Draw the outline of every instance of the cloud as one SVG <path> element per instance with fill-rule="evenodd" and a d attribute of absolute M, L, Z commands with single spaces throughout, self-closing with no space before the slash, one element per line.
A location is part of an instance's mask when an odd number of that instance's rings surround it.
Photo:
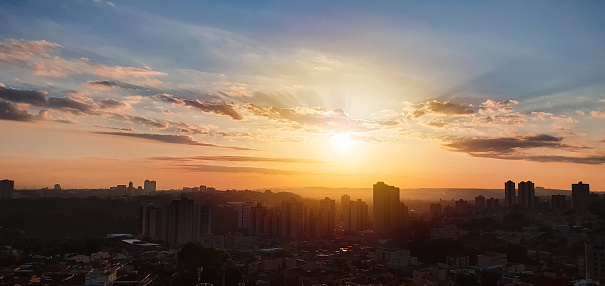
<path fill-rule="evenodd" d="M 122 102 L 115 99 L 104 99 L 98 101 L 100 109 L 111 109 L 115 108 L 124 107 L 128 106 L 128 105 Z"/>
<path fill-rule="evenodd" d="M 55 43 L 51 43 L 46 41 L 30 41 L 22 40 L 8 39 L 0 43 L 0 62 L 6 63 L 22 67 L 33 68 L 35 75 L 50 77 L 66 77 L 70 75 L 79 75 L 83 74 L 94 75 L 112 79 L 127 79 L 142 84 L 152 86 L 162 84 L 156 77 L 166 76 L 164 72 L 155 71 L 148 67 L 143 68 L 119 66 L 108 66 L 94 61 L 87 58 L 83 58 L 76 60 L 68 60 L 55 55 L 61 46 Z"/>
<path fill-rule="evenodd" d="M 153 98 L 164 101 L 172 103 L 177 105 L 186 106 L 192 107 L 200 110 L 204 112 L 211 113 L 228 116 L 235 120 L 242 120 L 243 116 L 235 109 L 233 104 L 219 103 L 208 103 L 197 100 L 189 100 L 180 98 L 176 98 L 169 94 L 156 94 Z"/>
<path fill-rule="evenodd" d="M 225 148 L 237 150 L 256 150 L 254 149 L 239 147 L 225 146 L 206 143 L 195 141 L 192 137 L 188 136 L 178 135 L 164 135 L 160 134 L 138 133 L 114 132 L 95 132 L 93 133 L 108 135 L 120 136 L 138 138 L 149 140 L 162 142 L 167 143 L 180 144 L 200 146 L 211 147 Z"/>
<path fill-rule="evenodd" d="M 545 155 L 536 155 L 523 152 L 535 148 L 549 148 L 555 150 L 564 149 L 574 151 L 581 149 L 591 149 L 593 148 L 582 146 L 572 146 L 561 143 L 563 137 L 556 137 L 544 134 L 530 136 L 518 137 L 484 138 L 458 138 L 444 145 L 454 151 L 463 152 L 475 157 L 511 160 L 520 160 L 540 162 L 556 162 L 586 164 L 601 164 L 605 163 L 605 156 L 598 154 L 586 156 Z"/>
<path fill-rule="evenodd" d="M 288 108 L 266 107 L 261 107 L 251 104 L 247 104 L 246 109 L 256 115 L 271 119 L 279 122 L 294 123 L 296 127 L 305 127 L 309 126 L 316 127 L 326 130 L 342 131 L 365 132 L 377 129 L 369 122 L 349 118 L 343 109 L 329 109 L 322 107 L 298 107 Z"/>
<path fill-rule="evenodd" d="M 605 112 L 599 111 L 591 111 L 590 114 L 592 117 L 601 118 L 605 118 Z"/>
<path fill-rule="evenodd" d="M 94 105 L 92 104 L 92 100 L 87 100 L 81 97 L 52 97 L 47 99 L 48 100 L 45 106 L 50 108 L 69 111 L 74 113 L 78 113 L 91 114 L 95 109 Z"/>
<path fill-rule="evenodd" d="M 15 105 L 9 102 L 4 101 L 0 101 L 0 119 L 4 120 L 23 121 L 33 121 L 38 120 L 36 116 L 30 114 L 25 110 L 18 109 Z"/>
<path fill-rule="evenodd" d="M 253 173 L 275 175 L 293 175 L 297 174 L 306 173 L 306 172 L 295 171 L 278 169 L 263 168 L 255 167 L 237 167 L 227 166 L 205 165 L 179 165 L 178 167 L 186 170 L 192 172 L 208 172 L 231 173 Z"/>
<path fill-rule="evenodd" d="M 112 81 L 105 80 L 101 81 L 88 81 L 87 84 L 88 85 L 94 88 L 103 89 L 111 88 L 113 87 L 117 87 L 126 89 L 130 89 L 139 90 L 144 88 L 144 87 L 119 81 Z"/>
<path fill-rule="evenodd" d="M 514 110 L 512 106 L 517 104 L 518 106 L 519 102 L 515 100 L 505 100 L 497 101 L 490 99 L 489 99 L 482 103 L 480 107 L 485 110 L 499 112 L 506 113 L 513 112 Z"/>
<path fill-rule="evenodd" d="M 132 115 L 116 113 L 112 113 L 112 117 L 117 119 L 120 120 L 128 122 L 137 123 L 162 129 L 167 129 L 170 125 L 171 124 L 167 121 L 151 119 L 147 118 L 143 116 Z"/>
<path fill-rule="evenodd" d="M 549 148 L 570 147 L 559 142 L 563 139 L 560 137 L 555 137 L 544 134 L 539 135 L 515 138 L 516 137 L 484 138 L 459 138 L 455 139 L 450 143 L 444 145 L 455 151 L 469 153 L 473 154 L 478 153 L 511 153 L 519 150 L 523 150 L 533 148 Z"/>
<path fill-rule="evenodd" d="M 468 115 L 473 114 L 476 112 L 467 106 L 457 104 L 446 101 L 445 102 L 441 102 L 435 100 L 410 106 L 412 109 L 412 116 L 415 118 L 428 114 L 433 113 L 451 116 L 462 115 Z"/>
<path fill-rule="evenodd" d="M 600 155 L 580 157 L 569 156 L 551 155 L 515 155 L 493 154 L 471 154 L 472 156 L 479 157 L 487 157 L 496 159 L 515 160 L 520 160 L 540 162 L 551 162 L 572 163 L 583 164 L 596 165 L 605 163 L 605 156 Z"/>
<path fill-rule="evenodd" d="M 57 49 L 61 47 L 60 45 L 42 40 L 43 41 L 31 41 L 11 39 L 6 39 L 0 43 L 0 61 L 12 63 L 22 63 L 35 57 L 49 57 Z"/>
<path fill-rule="evenodd" d="M 154 157 L 148 158 L 153 160 L 174 161 L 195 161 L 199 160 L 206 161 L 217 161 L 240 162 L 265 162 L 288 163 L 327 163 L 328 161 L 319 160 L 315 159 L 301 158 L 280 158 L 268 157 L 246 156 L 193 156 L 189 157 Z"/>
<path fill-rule="evenodd" d="M 38 91 L 22 90 L 10 88 L 5 88 L 4 86 L 0 86 L 0 98 L 10 101 L 18 103 L 26 103 L 38 106 L 44 105 L 46 102 L 46 97 L 47 93 Z"/>

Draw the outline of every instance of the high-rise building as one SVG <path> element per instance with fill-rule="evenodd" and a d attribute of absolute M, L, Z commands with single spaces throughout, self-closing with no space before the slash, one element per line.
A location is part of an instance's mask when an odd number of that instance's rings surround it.
<path fill-rule="evenodd" d="M 586 273 L 585 278 L 590 279 L 594 281 L 600 282 L 601 285 L 605 284 L 605 259 L 603 259 L 605 256 L 605 236 L 601 235 L 593 237 L 591 241 L 585 242 L 585 261 Z"/>
<path fill-rule="evenodd" d="M 148 194 L 156 191 L 156 181 L 151 181 L 147 179 L 144 182 L 144 186 L 143 186 L 145 194 Z"/>
<path fill-rule="evenodd" d="M 350 212 L 350 231 L 362 231 L 368 229 L 368 205 L 360 199 L 356 201 L 351 201 L 349 206 Z"/>
<path fill-rule="evenodd" d="M 522 206 L 524 209 L 529 210 L 533 210 L 535 207 L 535 194 L 534 183 L 530 181 L 525 182 L 521 181 L 523 182 L 518 183 L 518 204 Z"/>
<path fill-rule="evenodd" d="M 350 202 L 351 204 L 350 196 L 345 194 L 341 196 L 341 211 L 342 215 L 341 218 L 343 225 L 343 230 L 346 231 L 350 231 L 351 229 L 351 215 Z"/>
<path fill-rule="evenodd" d="M 195 235 L 197 236 L 198 240 L 202 238 L 211 234 L 211 209 L 209 205 L 200 205 L 196 208 L 199 210 L 199 215 L 195 215 L 198 220 L 197 224 L 197 231 Z"/>
<path fill-rule="evenodd" d="M 304 237 L 304 210 L 303 203 L 299 201 L 293 199 L 289 201 L 283 201 L 281 209 L 281 236 L 285 238 L 294 239 L 300 239 Z"/>
<path fill-rule="evenodd" d="M 492 212 L 497 210 L 500 209 L 500 200 L 492 197 L 491 198 L 486 200 L 486 206 L 489 211 L 493 211 Z"/>
<path fill-rule="evenodd" d="M 180 200 L 172 200 L 170 207 L 170 218 L 171 236 L 169 237 L 170 245 L 183 245 L 193 241 L 194 229 L 194 217 L 195 213 L 194 206 L 194 201 L 184 197 Z"/>
<path fill-rule="evenodd" d="M 481 209 L 485 208 L 486 204 L 486 198 L 482 195 L 478 195 L 480 196 L 475 197 L 475 207 Z"/>
<path fill-rule="evenodd" d="M 14 181 L 6 179 L 5 179 L 1 181 L 0 182 L 0 199 L 4 200 L 5 199 L 12 199 L 14 190 Z"/>
<path fill-rule="evenodd" d="M 184 197 L 180 200 L 173 200 L 170 204 L 163 207 L 159 207 L 152 205 L 140 206 L 140 216 L 141 236 L 163 241 L 172 246 L 180 246 L 190 242 L 199 241 L 203 237 L 209 235 L 211 230 L 210 226 L 211 216 L 211 211 L 209 206 L 205 205 L 196 205 L 193 201 Z"/>
<path fill-rule="evenodd" d="M 235 204 L 238 214 L 238 228 L 246 230 L 249 230 L 250 222 L 250 214 L 251 208 L 256 204 L 253 202 L 237 202 Z"/>
<path fill-rule="evenodd" d="M 157 207 L 153 205 L 145 205 L 140 207 L 140 215 L 141 235 L 144 237 L 148 237 L 154 240 L 162 240 L 161 235 L 159 227 L 160 225 L 159 221 L 161 218 L 161 210 Z"/>
<path fill-rule="evenodd" d="M 576 184 L 572 184 L 572 208 L 579 212 L 583 212 L 587 211 L 588 207 L 589 200 L 590 194 L 589 184 L 583 184 L 581 181 Z"/>
<path fill-rule="evenodd" d="M 434 203 L 430 205 L 430 211 L 431 217 L 440 217 L 442 214 L 442 205 L 438 203 Z"/>
<path fill-rule="evenodd" d="M 258 235 L 267 235 L 264 228 L 265 224 L 265 219 L 268 214 L 267 208 L 262 206 L 260 202 L 255 206 L 250 208 L 249 226 L 248 231 L 249 235 L 253 236 Z"/>
<path fill-rule="evenodd" d="M 400 212 L 400 190 L 396 187 L 387 185 L 383 182 L 378 182 L 373 185 L 373 209 L 374 231 L 377 233 L 386 233 L 395 230 L 399 225 L 401 213 Z"/>
<path fill-rule="evenodd" d="M 472 210 L 471 209 L 469 205 L 468 201 L 461 199 L 457 201 L 455 201 L 455 210 L 456 214 L 463 215 L 470 215 Z"/>
<path fill-rule="evenodd" d="M 551 198 L 551 208 L 553 212 L 561 212 L 567 209 L 567 204 L 566 195 L 552 195 Z"/>
<path fill-rule="evenodd" d="M 516 203 L 515 184 L 513 181 L 509 180 L 510 181 L 505 182 L 505 202 L 504 207 L 506 208 L 510 208 Z"/>
<path fill-rule="evenodd" d="M 329 197 L 325 197 L 324 200 L 320 200 L 320 208 L 319 215 L 322 220 L 322 224 L 324 224 L 323 228 L 325 229 L 325 236 L 332 236 L 334 233 L 336 222 L 336 215 L 335 200 L 331 200 Z"/>

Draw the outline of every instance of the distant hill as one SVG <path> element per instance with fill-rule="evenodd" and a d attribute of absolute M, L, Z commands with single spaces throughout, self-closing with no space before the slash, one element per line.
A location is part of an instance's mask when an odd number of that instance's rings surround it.
<path fill-rule="evenodd" d="M 499 199 L 504 199 L 504 189 L 498 189 L 447 188 L 415 188 L 413 189 L 401 189 L 400 196 L 402 200 L 411 200 L 438 201 L 439 199 L 448 200 L 455 199 L 473 200 L 477 196 L 482 195 L 487 198 L 493 197 Z M 307 198 L 318 199 L 322 199 L 325 197 L 329 197 L 338 201 L 343 194 L 347 194 L 353 199 L 361 199 L 368 202 L 372 201 L 372 188 L 337 188 L 315 187 L 306 187 L 304 188 L 288 188 L 272 189 L 277 192 L 284 191 L 295 193 Z M 552 189 L 536 188 L 536 196 L 548 196 L 558 194 L 571 195 L 571 190 L 566 190 Z"/>

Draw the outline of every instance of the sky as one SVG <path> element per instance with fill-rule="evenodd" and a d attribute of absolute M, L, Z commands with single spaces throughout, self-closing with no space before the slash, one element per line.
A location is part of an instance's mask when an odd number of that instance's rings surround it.
<path fill-rule="evenodd" d="M 596 1 L 273 1 L 25 0 L 0 1 L 0 177 L 14 179 L 16 188 L 42 188 L 59 183 L 64 188 L 104 188 L 133 181 L 136 187 L 146 179 L 156 180 L 160 190 L 205 185 L 225 189 L 320 186 L 327 187 L 369 187 L 378 180 L 401 188 L 440 187 L 469 188 L 503 188 L 504 181 L 532 181 L 539 187 L 568 189 L 579 180 L 590 184 L 593 191 L 605 191 L 605 16 L 605 2 Z"/>

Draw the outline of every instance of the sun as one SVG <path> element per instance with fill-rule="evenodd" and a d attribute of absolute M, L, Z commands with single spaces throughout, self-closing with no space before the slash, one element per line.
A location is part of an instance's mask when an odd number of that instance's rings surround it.
<path fill-rule="evenodd" d="M 340 151 L 347 151 L 351 149 L 353 147 L 354 141 L 350 136 L 350 134 L 336 134 L 331 137 L 330 141 L 335 149 L 339 150 Z"/>

